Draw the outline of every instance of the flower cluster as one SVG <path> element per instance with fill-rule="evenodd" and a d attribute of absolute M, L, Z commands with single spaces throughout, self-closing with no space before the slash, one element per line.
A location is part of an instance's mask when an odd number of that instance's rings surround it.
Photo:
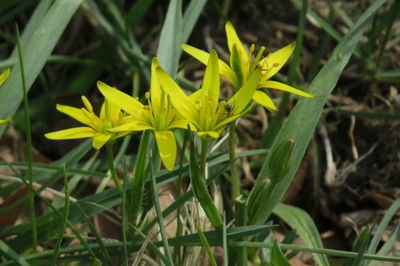
<path fill-rule="evenodd" d="M 93 137 L 93 148 L 99 149 L 107 142 L 133 132 L 148 130 L 153 131 L 161 159 L 164 165 L 168 170 L 172 170 L 175 164 L 176 156 L 176 141 L 172 128 L 189 128 L 202 137 L 218 138 L 226 125 L 241 117 L 253 109 L 254 104 L 251 100 L 262 105 L 269 110 L 276 111 L 277 109 L 270 97 L 260 89 L 265 88 L 279 89 L 305 97 L 314 97 L 312 95 L 282 83 L 268 80 L 282 68 L 294 50 L 294 43 L 290 44 L 275 52 L 263 57 L 265 47 L 261 47 L 254 57 L 255 45 L 250 46 L 249 53 L 240 40 L 231 23 L 227 21 L 226 26 L 227 41 L 230 54 L 230 61 L 229 65 L 219 59 L 217 54 L 214 50 L 208 53 L 188 45 L 183 45 L 182 49 L 206 65 L 206 69 L 202 85 L 200 89 L 188 96 L 160 65 L 156 58 L 152 59 L 150 91 L 145 94 L 147 104 L 143 104 L 138 100 L 100 81 L 96 85 L 105 98 L 99 117 L 94 114 L 91 104 L 83 95 L 82 100 L 86 108 L 81 109 L 62 105 L 56 105 L 58 110 L 87 125 L 87 127 L 78 127 L 45 134 L 48 139 L 67 139 Z M 232 85 L 234 89 L 234 95 L 229 100 L 220 100 L 220 74 L 226 78 Z"/>

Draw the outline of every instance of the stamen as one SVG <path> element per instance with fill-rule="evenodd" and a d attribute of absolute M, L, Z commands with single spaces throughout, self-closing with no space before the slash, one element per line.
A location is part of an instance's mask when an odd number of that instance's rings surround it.
<path fill-rule="evenodd" d="M 260 50 L 258 51 L 257 55 L 254 59 L 250 70 L 251 72 L 255 70 L 255 69 L 259 63 L 262 56 L 266 48 L 264 47 L 266 46 L 261 46 Z"/>
<path fill-rule="evenodd" d="M 89 112 L 93 112 L 93 108 L 91 104 L 87 98 L 85 97 L 87 96 L 81 96 L 82 101 L 85 107 Z"/>

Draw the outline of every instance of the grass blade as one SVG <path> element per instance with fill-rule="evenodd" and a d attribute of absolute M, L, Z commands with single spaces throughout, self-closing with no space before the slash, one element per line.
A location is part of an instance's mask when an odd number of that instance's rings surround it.
<path fill-rule="evenodd" d="M 27 266 L 31 265 L 21 256 L 18 254 L 12 249 L 4 242 L 0 239 L 0 250 L 6 255 L 12 259 L 17 263 L 20 265 Z"/>
<path fill-rule="evenodd" d="M 60 229 L 59 237 L 57 240 L 56 245 L 51 264 L 52 266 L 56 264 L 59 252 L 64 234 L 64 232 L 66 227 L 69 214 L 69 206 L 70 208 L 69 192 L 68 183 L 67 172 L 64 166 L 64 191 L 65 195 L 64 210 L 63 214 L 61 230 Z"/>
<path fill-rule="evenodd" d="M 153 168 L 152 162 L 152 158 L 150 158 L 150 173 L 152 185 L 152 190 L 154 201 L 155 208 L 157 216 L 159 226 L 163 244 L 167 259 L 166 264 L 171 266 L 174 265 L 172 257 L 169 246 L 166 230 L 164 223 L 160 205 L 158 194 L 156 179 L 154 175 L 153 174 L 152 168 Z"/>
<path fill-rule="evenodd" d="M 376 250 L 384 232 L 389 224 L 389 223 L 400 208 L 400 197 L 393 202 L 391 206 L 386 212 L 381 222 L 377 228 L 371 241 L 370 245 L 369 245 L 367 253 L 374 254 L 375 254 Z"/>
<path fill-rule="evenodd" d="M 196 230 L 199 236 L 200 242 L 201 240 L 202 245 L 206 252 L 209 259 L 211 265 L 213 266 L 217 266 L 217 263 L 215 258 L 213 254 L 209 243 L 208 242 L 206 237 L 200 227 L 201 226 L 196 225 Z"/>
<path fill-rule="evenodd" d="M 31 130 L 30 115 L 28 97 L 25 76 L 23 56 L 20 41 L 20 36 L 18 26 L 16 26 L 16 33 L 17 37 L 16 41 L 18 50 L 19 65 L 20 69 L 22 85 L 23 93 L 24 117 L 26 130 L 26 136 L 27 148 L 26 155 L 28 166 L 27 176 L 29 181 L 29 184 L 32 188 L 33 184 L 32 161 L 32 137 Z M 32 240 L 33 247 L 35 250 L 38 243 L 37 240 L 37 227 L 36 223 L 35 202 L 35 198 L 33 193 L 29 191 L 29 205 L 30 217 L 32 224 L 32 234 L 33 242 Z"/>
<path fill-rule="evenodd" d="M 185 11 L 183 18 L 183 23 L 182 36 L 181 43 L 186 43 L 189 38 L 198 19 L 202 11 L 205 4 L 206 4 L 207 0 L 191 0 L 188 6 Z"/>
<path fill-rule="evenodd" d="M 181 51 L 180 47 L 182 38 L 182 0 L 171 0 L 168 9 L 164 24 L 161 32 L 158 51 L 157 52 L 157 56 L 161 65 L 170 76 L 174 78 L 177 72 L 179 59 Z"/>
<path fill-rule="evenodd" d="M 84 0 L 60 0 L 54 2 L 30 40 L 24 49 L 24 67 L 28 70 L 26 74 L 26 85 L 28 91 L 30 88 L 42 69 L 48 57 L 51 53 L 68 23 L 77 9 Z M 9 78 L 1 88 L 0 86 L 0 117 L 12 117 L 18 108 L 24 95 L 20 89 L 20 81 L 21 73 L 19 63 L 17 63 L 14 68 Z M 0 130 L 0 137 L 4 131 L 4 126 Z"/>
<path fill-rule="evenodd" d="M 323 248 L 322 242 L 319 235 L 317 228 L 312 219 L 306 212 L 299 208 L 284 204 L 280 203 L 276 205 L 273 211 L 274 214 L 278 216 L 284 221 L 293 229 L 297 231 L 300 237 L 305 242 L 308 247 L 312 247 Z M 329 265 L 327 258 L 323 255 L 319 254 L 313 254 L 315 260 L 318 265 Z"/>

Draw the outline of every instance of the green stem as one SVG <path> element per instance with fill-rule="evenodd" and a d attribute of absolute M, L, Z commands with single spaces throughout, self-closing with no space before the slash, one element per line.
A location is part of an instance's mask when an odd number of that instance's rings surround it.
<path fill-rule="evenodd" d="M 186 145 L 188 137 L 189 131 L 185 129 L 185 132 L 180 155 L 181 154 L 179 163 L 177 187 L 177 199 L 179 199 L 183 194 L 183 186 L 182 182 L 183 168 L 183 162 L 185 157 Z M 183 226 L 180 218 L 184 210 L 179 206 L 176 211 L 177 213 L 177 222 L 176 237 L 178 237 L 182 235 L 183 230 Z M 180 248 L 179 246 L 174 248 L 173 256 L 173 260 L 176 265 L 180 265 L 182 264 L 181 251 L 181 246 Z"/>
<path fill-rule="evenodd" d="M 29 107 L 27 91 L 24 69 L 23 57 L 20 42 L 20 36 L 18 27 L 16 24 L 17 42 L 18 52 L 22 83 L 23 93 L 24 112 L 26 127 L 27 151 L 27 155 L 28 171 L 27 173 L 30 187 L 33 187 L 32 164 L 32 148 L 31 127 L 30 122 Z M 35 250 L 38 243 L 37 234 L 37 227 L 35 211 L 35 200 L 33 192 L 29 192 L 29 206 L 30 216 L 32 223 L 32 229 L 33 247 Z"/>
<path fill-rule="evenodd" d="M 140 217 L 140 213 L 143 199 L 145 178 L 145 170 L 147 153 L 149 140 L 150 131 L 147 130 L 143 132 L 138 151 L 135 165 L 134 174 L 132 182 L 132 189 L 130 199 L 130 203 L 132 215 L 130 219 L 135 225 L 138 221 L 138 217 Z"/>
<path fill-rule="evenodd" d="M 205 138 L 201 138 L 201 148 L 200 163 L 198 166 L 195 154 L 193 137 L 189 133 L 190 139 L 190 176 L 192 184 L 193 191 L 197 199 L 205 212 L 211 223 L 215 228 L 222 228 L 223 224 L 217 208 L 208 192 L 205 178 L 206 176 L 206 162 L 209 143 L 208 142 L 209 140 Z"/>
<path fill-rule="evenodd" d="M 162 239 L 162 241 L 165 251 L 167 259 L 167 265 L 171 265 L 170 266 L 174 265 L 173 262 L 172 256 L 170 252 L 170 248 L 167 237 L 165 225 L 163 221 L 163 218 L 158 196 L 157 189 L 157 185 L 155 177 L 153 174 L 153 171 L 151 171 L 152 190 L 153 194 L 156 212 L 161 235 Z M 156 152 L 154 156 L 158 156 L 158 152 Z"/>
<path fill-rule="evenodd" d="M 126 221 L 126 207 L 125 196 L 124 191 L 119 181 L 116 171 L 114 163 L 113 148 L 113 142 L 111 141 L 106 144 L 107 156 L 107 158 L 112 178 L 121 196 L 121 203 L 122 211 L 121 209 L 122 217 L 122 236 L 124 245 L 123 246 L 123 250 L 124 254 L 123 255 L 124 265 L 128 265 L 128 261 L 127 259 L 128 257 L 126 233 L 127 224 Z"/>
<path fill-rule="evenodd" d="M 64 235 L 64 232 L 67 225 L 68 216 L 69 216 L 70 205 L 69 194 L 68 183 L 67 172 L 64 164 L 63 168 L 64 176 L 63 174 L 64 180 L 64 191 L 65 195 L 64 204 L 64 209 L 62 221 L 61 225 L 62 224 L 59 237 L 58 237 L 54 251 L 51 263 L 51 266 L 56 265 L 59 252 Z"/>
<path fill-rule="evenodd" d="M 232 122 L 229 126 L 229 137 L 228 141 L 229 149 L 230 166 L 231 176 L 232 196 L 232 203 L 234 203 L 236 198 L 240 195 L 240 178 L 238 175 L 236 166 L 235 149 L 236 148 L 235 143 L 235 122 Z"/>

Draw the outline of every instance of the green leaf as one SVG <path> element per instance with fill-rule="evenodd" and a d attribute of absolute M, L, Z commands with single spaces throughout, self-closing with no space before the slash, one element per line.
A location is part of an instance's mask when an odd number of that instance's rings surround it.
<path fill-rule="evenodd" d="M 385 1 L 383 0 L 377 0 L 363 14 L 354 26 L 338 45 L 333 52 L 331 57 L 318 74 L 313 81 L 310 86 L 309 92 L 318 95 L 314 98 L 300 100 L 289 116 L 288 119 L 279 132 L 271 148 L 273 151 L 278 144 L 287 139 L 293 139 L 296 143 L 293 149 L 292 156 L 292 163 L 288 173 L 274 189 L 270 198 L 269 203 L 256 223 L 262 223 L 270 214 L 284 194 L 292 180 L 298 168 L 312 136 L 326 101 L 334 88 L 356 45 L 362 35 L 363 30 L 373 16 Z M 260 172 L 256 182 L 256 186 L 262 183 L 267 176 L 267 167 L 271 159 L 271 155 L 269 152 Z"/>
<path fill-rule="evenodd" d="M 381 248 L 376 255 L 385 256 L 395 244 L 398 240 L 400 236 L 399 232 L 400 224 L 400 223 L 397 223 L 397 224 L 391 235 L 384 245 Z M 365 265 L 373 266 L 377 265 L 377 261 L 372 261 L 374 262 L 366 262 Z"/>
<path fill-rule="evenodd" d="M 282 252 L 282 251 L 279 246 L 279 245 L 275 240 L 272 250 L 271 255 L 271 259 L 272 265 L 289 266 L 290 266 L 289 262 L 288 261 Z"/>
<path fill-rule="evenodd" d="M 189 133 L 190 147 L 190 178 L 192 186 L 193 193 L 203 209 L 210 221 L 212 225 L 216 228 L 222 228 L 223 224 L 222 220 L 217 208 L 214 203 L 213 200 L 209 194 L 203 173 L 201 173 L 201 168 L 198 163 L 194 144 L 193 135 L 191 132 Z M 188 129 L 190 132 L 190 128 Z"/>
<path fill-rule="evenodd" d="M 391 206 L 386 212 L 382 220 L 379 225 L 376 229 L 373 237 L 368 248 L 368 249 L 367 253 L 374 254 L 376 253 L 376 250 L 380 241 L 381 241 L 383 235 L 389 224 L 389 223 L 396 214 L 400 208 L 400 198 L 397 198 L 392 204 Z"/>
<path fill-rule="evenodd" d="M 189 38 L 198 19 L 202 11 L 205 4 L 206 4 L 207 0 L 191 0 L 188 6 L 185 11 L 183 18 L 183 22 L 182 37 L 181 41 L 182 43 L 186 43 Z"/>
<path fill-rule="evenodd" d="M 272 212 L 278 216 L 289 225 L 289 226 L 297 231 L 300 237 L 306 244 L 309 247 L 323 248 L 322 242 L 319 235 L 317 228 L 312 219 L 306 212 L 301 209 L 294 207 L 282 203 L 278 203 Z M 318 265 L 329 265 L 327 258 L 323 255 L 319 254 L 313 254 L 314 258 Z"/>
<path fill-rule="evenodd" d="M 24 67 L 26 70 L 26 84 L 28 91 L 35 80 L 44 66 L 47 59 L 51 53 L 68 23 L 77 9 L 84 0 L 65 0 L 63 1 L 55 1 L 44 17 L 37 29 L 24 48 L 24 53 L 23 57 L 24 61 Z M 0 117 L 12 117 L 18 108 L 22 100 L 23 96 L 21 88 L 21 75 L 19 63 L 16 63 L 8 79 L 2 87 L 0 87 Z M 5 126 L 0 129 L 0 136 L 4 133 Z"/>
<path fill-rule="evenodd" d="M 168 9 L 164 24 L 161 32 L 158 51 L 157 52 L 157 56 L 159 60 L 160 64 L 170 76 L 174 78 L 176 76 L 180 54 L 180 48 L 182 37 L 182 0 L 171 0 Z"/>
<path fill-rule="evenodd" d="M 201 229 L 200 226 L 196 225 L 196 230 L 198 234 L 203 247 L 205 250 L 207 254 L 209 261 L 210 259 L 210 264 L 213 266 L 217 266 L 217 263 L 215 258 L 212 252 L 210 245 L 207 240 L 206 236 L 205 235 Z"/>
<path fill-rule="evenodd" d="M 12 259 L 17 263 L 20 265 L 27 266 L 31 265 L 21 256 L 18 254 L 12 249 L 4 242 L 1 239 L 0 241 L 0 250 L 1 250 L 3 254 L 2 256 L 6 255 Z"/>
<path fill-rule="evenodd" d="M 353 259 L 348 261 L 345 265 L 348 266 L 357 266 L 361 265 L 362 259 L 368 245 L 371 234 L 371 229 L 368 227 L 366 227 L 357 238 L 354 243 L 353 246 L 352 251 L 357 252 L 357 256 Z"/>
<path fill-rule="evenodd" d="M 148 11 L 152 4 L 153 4 L 154 0 L 138 0 L 132 5 L 127 14 L 125 19 L 126 23 L 129 27 L 134 28 Z"/>
<path fill-rule="evenodd" d="M 230 240 L 247 237 L 255 234 L 264 233 L 269 230 L 275 227 L 275 225 L 254 225 L 250 226 L 245 226 L 230 228 L 226 230 L 227 239 Z M 193 246 L 200 245 L 201 243 L 200 239 L 198 234 L 190 234 L 192 235 L 187 235 L 175 238 L 168 239 L 171 246 Z M 213 231 L 203 232 L 206 238 L 210 245 L 216 246 L 222 246 L 223 236 L 223 230 L 215 230 Z M 228 247 L 230 242 L 228 240 Z"/>

